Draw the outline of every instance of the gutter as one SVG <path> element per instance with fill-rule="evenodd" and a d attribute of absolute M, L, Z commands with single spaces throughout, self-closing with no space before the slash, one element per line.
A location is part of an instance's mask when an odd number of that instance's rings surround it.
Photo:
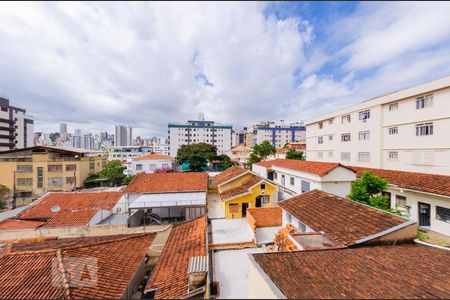
<path fill-rule="evenodd" d="M 372 235 L 358 240 L 353 243 L 354 244 L 348 245 L 351 246 L 361 244 L 369 241 L 386 235 L 397 231 L 417 223 L 414 221 L 407 221 L 403 223 Z"/>

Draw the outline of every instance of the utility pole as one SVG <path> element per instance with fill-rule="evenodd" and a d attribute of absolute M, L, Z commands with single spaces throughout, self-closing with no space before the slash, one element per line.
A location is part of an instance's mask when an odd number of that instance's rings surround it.
<path fill-rule="evenodd" d="M 13 177 L 14 182 L 13 183 L 13 196 L 12 205 L 12 209 L 15 209 L 16 207 L 16 171 L 13 171 L 14 176 Z"/>

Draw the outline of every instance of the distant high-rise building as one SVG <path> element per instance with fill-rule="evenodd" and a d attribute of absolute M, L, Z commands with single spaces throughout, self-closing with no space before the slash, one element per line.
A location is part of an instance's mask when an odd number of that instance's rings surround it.
<path fill-rule="evenodd" d="M 59 132 L 61 136 L 67 134 L 67 124 L 65 123 L 60 123 L 60 132 Z"/>
<path fill-rule="evenodd" d="M 131 146 L 132 144 L 132 127 L 130 127 L 122 125 L 116 125 L 115 128 L 115 141 L 114 145 L 117 146 Z"/>
<path fill-rule="evenodd" d="M 21 108 L 14 107 L 9 105 L 9 99 L 0 97 L 0 151 L 24 148 L 33 146 L 34 132 L 33 117 L 26 114 L 26 110 Z"/>
<path fill-rule="evenodd" d="M 306 129 L 302 122 L 298 122 L 287 124 L 284 123 L 284 119 L 279 121 L 262 122 L 253 126 L 253 136 L 254 144 L 259 144 L 266 140 L 270 142 L 273 146 L 279 148 L 283 147 L 286 143 L 293 143 L 304 142 L 306 139 Z M 248 145 L 246 146 L 252 147 L 253 146 Z"/>

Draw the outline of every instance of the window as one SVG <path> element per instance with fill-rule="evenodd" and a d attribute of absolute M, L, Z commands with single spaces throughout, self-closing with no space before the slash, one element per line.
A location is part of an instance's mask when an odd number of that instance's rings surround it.
<path fill-rule="evenodd" d="M 66 165 L 66 171 L 76 171 L 76 165 Z"/>
<path fill-rule="evenodd" d="M 328 121 L 329 125 L 332 125 L 334 120 L 335 119 L 329 119 Z"/>
<path fill-rule="evenodd" d="M 238 213 L 239 211 L 239 204 L 230 204 L 229 207 L 229 213 Z"/>
<path fill-rule="evenodd" d="M 17 172 L 32 172 L 32 165 L 18 165 L 17 168 Z"/>
<path fill-rule="evenodd" d="M 398 103 L 393 103 L 389 105 L 389 111 L 399 110 L 398 109 Z"/>
<path fill-rule="evenodd" d="M 141 165 L 143 164 L 136 164 L 136 171 L 141 171 L 143 166 Z"/>
<path fill-rule="evenodd" d="M 274 172 L 273 175 L 275 180 L 276 178 L 277 180 L 277 173 Z"/>
<path fill-rule="evenodd" d="M 310 191 L 310 182 L 306 181 L 303 181 L 302 179 L 301 184 L 301 192 L 304 193 Z"/>
<path fill-rule="evenodd" d="M 425 108 L 430 107 L 433 105 L 433 95 L 428 95 L 426 96 L 422 96 L 417 98 L 416 101 L 416 109 L 421 109 Z"/>
<path fill-rule="evenodd" d="M 294 186 L 295 184 L 295 178 L 291 177 L 290 178 L 290 185 Z"/>
<path fill-rule="evenodd" d="M 450 210 L 449 208 L 439 207 L 441 206 L 436 206 L 436 219 L 442 221 L 449 223 L 450 223 Z"/>
<path fill-rule="evenodd" d="M 328 151 L 328 157 L 333 157 L 333 151 Z"/>
<path fill-rule="evenodd" d="M 268 195 L 263 195 L 265 196 L 261 196 L 262 200 L 263 205 L 264 204 L 266 204 L 270 203 L 270 196 Z"/>
<path fill-rule="evenodd" d="M 17 193 L 16 191 L 16 197 L 19 198 L 28 198 L 32 197 L 32 192 L 22 192 L 18 191 Z"/>
<path fill-rule="evenodd" d="M 7 112 L 8 110 L 8 108 L 6 107 L 1 107 L 1 111 Z"/>
<path fill-rule="evenodd" d="M 71 184 L 71 185 L 75 184 L 76 180 L 76 178 L 74 177 L 66 177 L 66 184 Z"/>
<path fill-rule="evenodd" d="M 420 136 L 433 135 L 433 123 L 426 123 L 424 124 L 417 124 L 416 127 L 416 136 Z"/>
<path fill-rule="evenodd" d="M 341 119 L 341 123 L 343 124 L 350 123 L 351 121 L 351 116 L 349 115 L 344 115 L 346 116 L 342 116 Z"/>
<path fill-rule="evenodd" d="M 37 167 L 37 188 L 43 188 L 43 167 Z"/>
<path fill-rule="evenodd" d="M 341 160 L 344 161 L 350 161 L 350 152 L 341 152 Z"/>
<path fill-rule="evenodd" d="M 328 137 L 329 141 L 332 141 L 333 139 L 333 135 L 329 135 Z"/>
<path fill-rule="evenodd" d="M 351 134 L 349 133 L 345 133 L 341 135 L 341 141 L 343 142 L 347 142 L 351 140 Z"/>
<path fill-rule="evenodd" d="M 48 165 L 48 171 L 51 172 L 61 172 L 63 170 L 63 166 L 61 165 Z"/>
<path fill-rule="evenodd" d="M 286 213 L 286 219 L 287 223 L 292 223 L 292 215 L 288 213 Z"/>
<path fill-rule="evenodd" d="M 317 154 L 317 159 L 322 159 L 323 157 L 323 152 L 322 151 L 318 151 Z"/>
<path fill-rule="evenodd" d="M 398 160 L 398 152 L 388 152 L 388 159 L 391 160 Z"/>
<path fill-rule="evenodd" d="M 319 122 L 318 124 L 318 128 L 321 129 L 323 128 L 323 122 Z"/>
<path fill-rule="evenodd" d="M 406 209 L 407 207 L 406 197 L 402 196 L 396 195 L 396 209 Z"/>
<path fill-rule="evenodd" d="M 156 169 L 156 164 L 150 164 L 149 167 L 149 169 L 153 171 L 154 170 Z"/>
<path fill-rule="evenodd" d="M 265 190 L 266 189 L 266 185 L 265 184 L 261 184 L 260 187 L 261 190 Z"/>
<path fill-rule="evenodd" d="M 95 163 L 91 162 L 93 163 L 89 163 L 89 167 L 90 169 L 94 169 L 95 167 Z"/>
<path fill-rule="evenodd" d="M 59 185 L 63 184 L 63 178 L 61 177 L 49 177 L 48 180 L 48 184 L 51 185 Z"/>
<path fill-rule="evenodd" d="M 306 225 L 302 222 L 298 220 L 297 221 L 297 227 L 300 231 L 304 232 L 308 231 L 306 229 Z"/>
<path fill-rule="evenodd" d="M 359 120 L 364 120 L 362 121 L 369 119 L 370 117 L 370 110 L 366 110 L 359 112 Z"/>
<path fill-rule="evenodd" d="M 389 135 L 399 134 L 398 133 L 398 127 L 390 127 L 389 130 Z"/>
<path fill-rule="evenodd" d="M 17 186 L 27 186 L 32 185 L 32 180 L 33 182 L 32 178 L 18 178 L 17 181 Z"/>
<path fill-rule="evenodd" d="M 358 152 L 358 161 L 367 162 L 371 161 L 370 160 L 370 152 Z"/>
<path fill-rule="evenodd" d="M 370 131 L 363 131 L 359 132 L 359 140 L 369 140 L 370 138 Z"/>
<path fill-rule="evenodd" d="M 318 137 L 318 144 L 323 144 L 323 137 Z"/>

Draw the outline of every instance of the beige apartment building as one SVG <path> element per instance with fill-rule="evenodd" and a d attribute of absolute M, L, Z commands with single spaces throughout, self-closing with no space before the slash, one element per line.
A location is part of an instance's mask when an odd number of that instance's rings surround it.
<path fill-rule="evenodd" d="M 85 179 L 91 174 L 101 171 L 108 158 L 102 152 L 72 148 L 62 148 L 37 146 L 34 147 L 0 152 L 0 184 L 9 188 L 12 193 L 15 188 L 16 194 L 16 206 L 22 206 L 30 203 L 35 199 L 44 194 L 51 191 L 71 191 L 76 188 L 82 187 Z"/>
<path fill-rule="evenodd" d="M 318 161 L 338 162 L 347 165 L 426 173 L 450 175 L 450 75 L 443 78 L 417 86 L 375 98 L 310 120 L 306 121 L 307 160 Z"/>

